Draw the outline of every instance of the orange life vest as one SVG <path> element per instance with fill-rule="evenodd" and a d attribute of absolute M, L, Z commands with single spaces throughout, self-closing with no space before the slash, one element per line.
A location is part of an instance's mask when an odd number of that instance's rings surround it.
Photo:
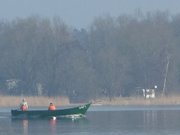
<path fill-rule="evenodd" d="M 51 110 L 56 110 L 56 109 L 55 105 L 50 105 L 48 109 Z"/>
<path fill-rule="evenodd" d="M 21 105 L 21 108 L 19 108 L 23 111 L 26 111 L 27 110 L 27 106 L 25 105 Z"/>

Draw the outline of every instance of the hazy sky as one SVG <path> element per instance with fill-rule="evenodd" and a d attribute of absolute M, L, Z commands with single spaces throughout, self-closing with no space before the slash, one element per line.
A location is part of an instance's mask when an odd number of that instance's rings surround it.
<path fill-rule="evenodd" d="M 49 17 L 58 16 L 67 24 L 74 27 L 79 28 L 84 27 L 88 27 L 95 17 L 99 16 L 108 15 L 115 16 L 115 17 L 125 13 L 128 14 L 133 14 L 136 9 L 140 8 L 143 12 L 161 10 L 159 11 L 164 11 L 168 10 L 169 12 L 173 14 L 180 13 L 180 0 L 0 0 L 0 19 L 13 19 L 17 17 L 26 17 L 32 15 L 39 15 L 45 17 Z"/>

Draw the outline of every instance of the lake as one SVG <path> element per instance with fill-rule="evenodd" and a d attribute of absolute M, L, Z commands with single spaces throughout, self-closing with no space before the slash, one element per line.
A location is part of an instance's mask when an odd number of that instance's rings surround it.
<path fill-rule="evenodd" d="M 49 119 L 12 119 L 10 113 L 10 108 L 0 108 L 0 134 L 3 135 L 46 135 L 180 135 L 180 106 L 91 106 L 87 113 L 85 118 L 77 119 L 74 120 L 70 119 L 65 119 L 59 118 L 55 120 Z"/>

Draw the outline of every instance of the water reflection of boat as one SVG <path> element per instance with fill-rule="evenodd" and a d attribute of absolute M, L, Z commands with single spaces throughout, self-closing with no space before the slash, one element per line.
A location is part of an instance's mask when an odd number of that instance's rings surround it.
<path fill-rule="evenodd" d="M 60 133 L 62 129 L 65 130 L 62 128 L 67 127 L 68 129 L 68 126 L 71 127 L 74 125 L 87 125 L 89 122 L 87 118 L 88 117 L 81 117 L 83 118 L 75 119 L 75 120 L 67 118 L 60 118 L 54 119 L 50 118 L 35 118 L 37 119 L 31 118 L 25 118 L 21 119 L 17 118 L 17 119 L 12 118 L 11 120 L 11 124 L 10 124 L 12 129 L 9 130 L 17 131 L 13 134 L 20 135 L 29 135 L 36 134 L 53 135 L 57 135 L 59 131 Z M 18 129 L 18 131 L 15 130 Z"/>
<path fill-rule="evenodd" d="M 57 117 L 70 117 L 74 118 L 84 116 L 91 104 L 92 103 L 87 103 L 89 104 L 82 105 L 75 107 L 63 109 L 53 110 L 55 111 L 45 110 L 29 110 L 25 111 L 17 110 L 18 109 L 14 110 L 11 110 L 11 114 L 12 118 L 40 118 Z"/>
<path fill-rule="evenodd" d="M 51 128 L 51 133 L 52 135 L 56 134 L 56 128 L 57 120 L 55 119 L 50 119 L 49 123 Z"/>
<path fill-rule="evenodd" d="M 23 127 L 23 131 L 24 135 L 28 135 L 28 120 L 27 119 L 23 119 L 22 121 Z"/>

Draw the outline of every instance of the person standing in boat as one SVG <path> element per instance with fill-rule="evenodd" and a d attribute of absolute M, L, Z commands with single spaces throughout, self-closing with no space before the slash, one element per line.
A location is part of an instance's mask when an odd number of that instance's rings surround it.
<path fill-rule="evenodd" d="M 28 105 L 25 99 L 23 99 L 20 105 L 20 109 L 23 111 L 26 111 L 28 109 Z"/>
<path fill-rule="evenodd" d="M 48 110 L 56 110 L 56 106 L 52 103 L 51 102 L 48 108 Z"/>

